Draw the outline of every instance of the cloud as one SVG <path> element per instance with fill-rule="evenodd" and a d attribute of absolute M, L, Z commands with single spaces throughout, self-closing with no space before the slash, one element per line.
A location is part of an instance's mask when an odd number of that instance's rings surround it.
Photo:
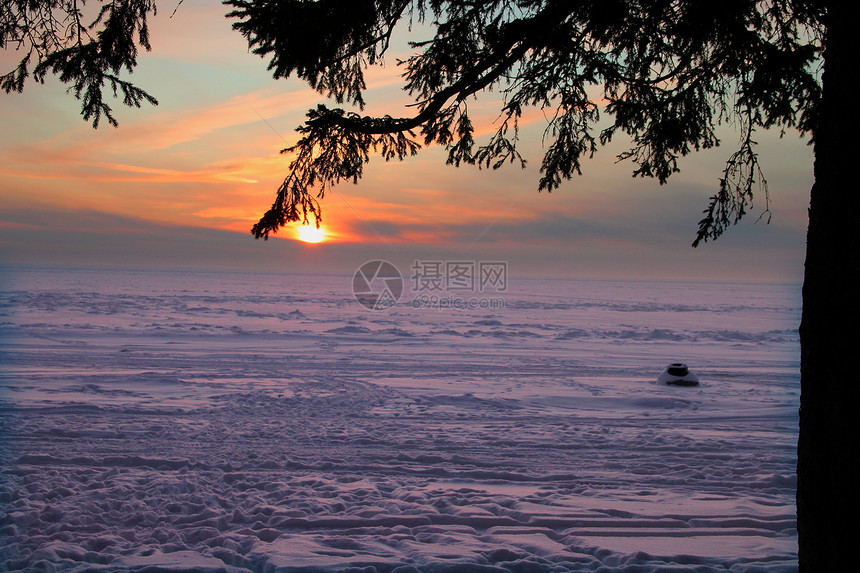
<path fill-rule="evenodd" d="M 414 260 L 475 260 L 508 262 L 513 276 L 546 276 L 636 278 L 679 278 L 705 280 L 799 280 L 802 269 L 802 237 L 788 229 L 750 225 L 732 230 L 716 244 L 692 249 L 683 233 L 667 234 L 660 243 L 653 240 L 654 226 L 618 227 L 606 221 L 585 219 L 563 214 L 496 223 L 483 233 L 473 225 L 448 225 L 442 238 L 431 225 L 402 224 L 386 220 L 366 220 L 380 234 L 375 242 L 305 244 L 276 237 L 269 241 L 255 241 L 244 227 L 235 232 L 198 226 L 165 223 L 90 209 L 64 209 L 21 205 L 4 210 L 0 218 L 0 265 L 32 265 L 253 270 L 308 272 L 351 273 L 364 261 L 381 258 L 395 262 L 400 269 L 408 269 Z M 364 222 L 353 220 L 342 225 L 346 232 L 359 233 Z M 769 230 L 775 233 L 770 240 L 761 240 Z"/>
<path fill-rule="evenodd" d="M 277 270 L 290 260 L 301 256 L 301 248 L 291 241 L 279 241 L 266 244 L 254 241 L 250 234 L 179 225 L 167 224 L 91 210 L 19 209 L 4 212 L 0 221 L 0 263 L 7 265 L 58 265 L 65 266 L 183 268 L 193 269 L 266 268 Z"/>

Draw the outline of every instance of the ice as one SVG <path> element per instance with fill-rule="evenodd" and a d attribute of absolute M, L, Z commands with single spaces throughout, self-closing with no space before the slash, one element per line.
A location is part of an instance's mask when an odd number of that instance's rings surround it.
<path fill-rule="evenodd" d="M 6 269 L 0 304 L 0 571 L 362 571 L 366 572 L 797 571 L 797 540 L 794 501 L 797 428 L 799 287 L 794 285 L 512 280 L 504 309 L 419 309 L 402 303 L 386 311 L 366 311 L 352 298 L 350 276 Z M 702 379 L 699 387 L 667 387 L 655 383 L 666 363 L 685 362 Z"/>

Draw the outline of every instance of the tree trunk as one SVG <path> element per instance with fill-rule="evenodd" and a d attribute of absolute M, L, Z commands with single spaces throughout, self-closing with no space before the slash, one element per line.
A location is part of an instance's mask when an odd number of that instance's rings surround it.
<path fill-rule="evenodd" d="M 800 333 L 801 349 L 800 433 L 798 447 L 798 479 L 797 500 L 800 571 L 804 573 L 842 571 L 850 567 L 857 542 L 853 535 L 858 517 L 857 489 L 860 484 L 860 474 L 856 466 L 858 447 L 854 440 L 859 435 L 860 407 L 857 388 L 860 383 L 860 350 L 857 333 L 860 328 L 860 208 L 860 194 L 857 183 L 857 139 L 860 135 L 858 116 L 855 46 L 860 2 L 833 0 L 827 3 L 827 30 L 821 113 L 815 139 L 815 179 L 811 194 Z"/>

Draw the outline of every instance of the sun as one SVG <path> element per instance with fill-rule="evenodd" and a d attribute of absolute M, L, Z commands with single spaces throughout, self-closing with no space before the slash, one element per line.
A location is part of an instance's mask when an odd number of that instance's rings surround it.
<path fill-rule="evenodd" d="M 326 230 L 321 226 L 318 228 L 312 224 L 306 224 L 308 225 L 303 225 L 297 228 L 296 233 L 296 238 L 307 243 L 319 243 L 326 240 Z"/>

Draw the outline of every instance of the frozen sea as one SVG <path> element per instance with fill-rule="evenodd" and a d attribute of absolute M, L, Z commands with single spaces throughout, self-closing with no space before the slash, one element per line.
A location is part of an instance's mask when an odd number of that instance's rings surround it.
<path fill-rule="evenodd" d="M 795 474 L 799 392 L 800 285 L 670 282 L 509 280 L 502 308 L 415 308 L 409 283 L 399 303 L 386 310 L 366 310 L 353 297 L 353 277 L 231 273 L 3 269 L 0 278 L 0 571 L 163 571 L 536 572 L 797 571 Z M 700 387 L 660 387 L 655 380 L 668 363 L 685 361 L 702 379 Z"/>

